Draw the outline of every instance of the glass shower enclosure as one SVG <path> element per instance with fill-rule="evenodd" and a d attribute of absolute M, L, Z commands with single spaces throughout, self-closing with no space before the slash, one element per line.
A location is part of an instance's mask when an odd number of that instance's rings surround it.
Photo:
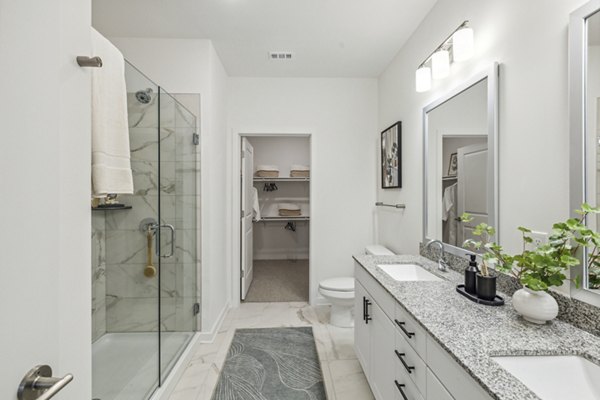
<path fill-rule="evenodd" d="M 199 248 L 199 150 L 197 133 L 199 97 L 182 99 L 194 112 L 184 106 L 175 95 L 169 94 L 126 61 L 126 74 L 131 161 L 134 182 L 134 195 L 118 195 L 117 202 L 125 206 L 92 208 L 92 313 L 93 398 L 103 400 L 146 400 L 162 384 L 198 329 L 200 311 L 198 286 Z"/>

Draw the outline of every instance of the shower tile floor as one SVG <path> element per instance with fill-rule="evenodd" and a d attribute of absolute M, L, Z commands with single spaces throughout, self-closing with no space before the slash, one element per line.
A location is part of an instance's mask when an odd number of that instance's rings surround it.
<path fill-rule="evenodd" d="M 328 400 L 370 400 L 374 399 L 354 351 L 354 329 L 332 327 L 328 323 L 329 306 L 312 307 L 302 302 L 291 303 L 244 303 L 238 308 L 229 311 L 214 342 L 197 344 L 193 350 L 194 354 L 169 400 L 209 400 L 216 385 L 236 328 L 284 327 L 291 326 L 312 326 L 323 373 Z"/>
<path fill-rule="evenodd" d="M 147 399 L 156 388 L 158 379 L 158 332 L 133 332 L 129 333 L 107 333 L 92 344 L 92 398 L 102 400 L 138 400 Z M 162 332 L 161 337 L 162 356 L 164 369 L 168 371 L 177 360 L 192 336 L 192 333 L 184 332 Z"/>

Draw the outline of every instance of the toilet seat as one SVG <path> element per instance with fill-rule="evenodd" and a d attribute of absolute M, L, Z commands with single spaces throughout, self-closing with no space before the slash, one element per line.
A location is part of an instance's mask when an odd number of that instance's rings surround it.
<path fill-rule="evenodd" d="M 347 299 L 354 299 L 355 295 L 354 291 L 336 291 L 328 290 L 321 288 L 319 290 L 322 295 L 329 298 L 342 300 Z"/>
<path fill-rule="evenodd" d="M 355 284 L 354 278 L 350 277 L 340 277 L 336 278 L 325 279 L 319 283 L 319 288 L 328 292 L 337 292 L 335 293 L 346 292 L 344 293 L 354 292 Z"/>

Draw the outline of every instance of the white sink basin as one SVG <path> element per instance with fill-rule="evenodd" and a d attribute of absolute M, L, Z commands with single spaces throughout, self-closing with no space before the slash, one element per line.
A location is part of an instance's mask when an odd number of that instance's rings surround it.
<path fill-rule="evenodd" d="M 595 400 L 600 399 L 600 367 L 584 358 L 579 356 L 500 356 L 491 358 L 503 368 L 518 379 L 539 397 L 543 400 L 563 400 L 567 399 L 580 400 Z"/>
<path fill-rule="evenodd" d="M 392 278 L 397 281 L 441 281 L 443 280 L 420 266 L 415 264 L 383 264 L 377 266 Z"/>

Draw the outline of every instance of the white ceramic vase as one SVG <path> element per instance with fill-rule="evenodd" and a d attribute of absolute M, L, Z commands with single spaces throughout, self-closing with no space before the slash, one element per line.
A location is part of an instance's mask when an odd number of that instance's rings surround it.
<path fill-rule="evenodd" d="M 513 295 L 512 300 L 514 309 L 527 321 L 538 324 L 543 324 L 555 318 L 558 314 L 558 305 L 555 299 L 545 291 L 534 291 L 528 288 L 518 289 Z"/>

